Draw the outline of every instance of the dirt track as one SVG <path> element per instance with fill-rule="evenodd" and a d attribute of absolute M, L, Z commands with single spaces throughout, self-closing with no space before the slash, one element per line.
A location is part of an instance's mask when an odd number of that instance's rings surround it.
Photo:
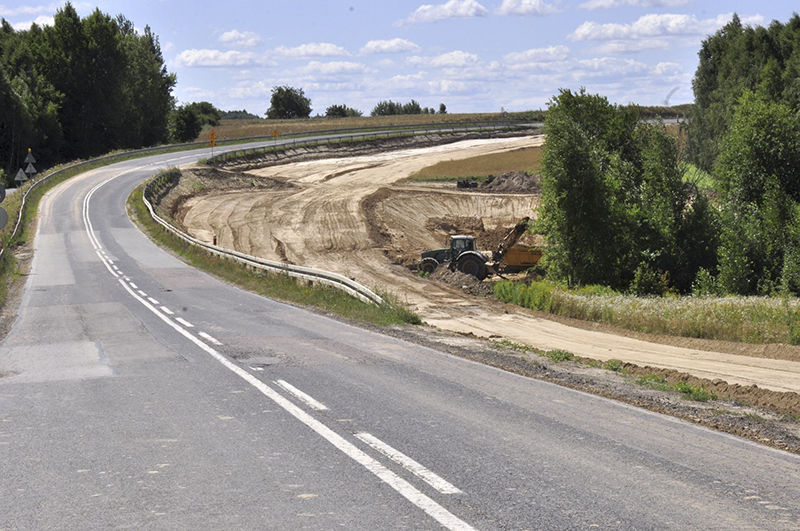
<path fill-rule="evenodd" d="M 602 360 L 618 359 L 638 365 L 672 369 L 711 380 L 720 379 L 732 384 L 752 385 L 774 390 L 800 392 L 800 362 L 788 360 L 800 358 L 793 347 L 787 347 L 786 359 L 770 359 L 708 350 L 708 341 L 699 349 L 671 346 L 559 323 L 518 307 L 469 296 L 457 288 L 418 277 L 402 265 L 425 248 L 442 247 L 444 236 L 441 219 L 480 218 L 479 228 L 490 233 L 499 227 L 507 227 L 536 208 L 539 197 L 533 195 L 462 192 L 450 188 L 403 184 L 399 182 L 416 171 L 437 162 L 542 144 L 542 136 L 511 139 L 472 140 L 429 148 L 390 152 L 366 156 L 293 163 L 247 172 L 254 177 L 250 189 L 201 191 L 180 205 L 175 216 L 194 236 L 209 241 L 217 234 L 219 245 L 260 256 L 338 272 L 403 299 L 429 324 L 446 330 L 527 344 L 546 350 L 564 349 L 584 357 Z M 267 177 L 277 180 L 282 186 L 263 187 L 259 184 Z"/>

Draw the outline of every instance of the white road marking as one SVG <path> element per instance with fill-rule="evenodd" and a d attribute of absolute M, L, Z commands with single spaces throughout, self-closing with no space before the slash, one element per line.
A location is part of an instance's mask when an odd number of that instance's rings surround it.
<path fill-rule="evenodd" d="M 282 380 L 279 380 L 274 382 L 275 383 L 296 397 L 313 409 L 318 411 L 329 410 L 326 406 L 320 402 L 319 402 L 307 394 L 301 391 L 290 384 Z"/>
<path fill-rule="evenodd" d="M 165 313 L 168 315 L 175 315 L 173 314 L 175 313 L 165 306 L 161 306 L 160 309 Z"/>
<path fill-rule="evenodd" d="M 249 366 L 250 369 L 256 371 L 262 371 L 265 369 L 262 367 L 257 367 Z"/>
<path fill-rule="evenodd" d="M 263 382 L 240 367 L 180 326 L 135 292 L 111 269 L 102 255 L 98 252 L 102 262 L 113 276 L 117 277 L 121 286 L 134 298 L 168 325 L 215 359 L 222 365 L 247 382 L 286 411 L 326 440 L 349 457 L 361 465 L 446 528 L 452 531 L 474 531 L 473 527 L 457 517 L 432 499 L 335 432 L 268 386 Z M 108 182 L 132 169 L 105 180 L 93 188 L 84 199 L 83 214 L 86 230 L 94 249 L 99 251 L 101 247 L 94 233 L 88 213 L 89 200 L 95 191 Z M 158 164 L 164 164 L 171 161 L 166 161 Z M 184 321 L 178 317 L 176 321 Z"/>
<path fill-rule="evenodd" d="M 460 494 L 462 491 L 409 457 L 395 449 L 368 433 L 358 433 L 355 436 L 384 455 L 396 462 L 414 474 L 422 479 L 443 494 Z"/>
<path fill-rule="evenodd" d="M 138 290 L 138 293 L 143 296 L 145 297 L 148 295 L 142 290 Z"/>
<path fill-rule="evenodd" d="M 223 344 L 215 338 L 208 334 L 204 332 L 199 332 L 198 336 L 199 335 L 215 345 L 221 346 Z"/>
<path fill-rule="evenodd" d="M 151 303 L 156 305 L 161 304 L 158 301 L 151 297 L 148 297 L 148 299 Z"/>
<path fill-rule="evenodd" d="M 135 289 L 138 289 L 138 286 L 132 282 L 130 282 L 130 286 Z"/>
<path fill-rule="evenodd" d="M 180 317 L 179 317 L 175 319 L 182 324 L 187 327 L 192 328 L 195 326 L 192 324 Z"/>

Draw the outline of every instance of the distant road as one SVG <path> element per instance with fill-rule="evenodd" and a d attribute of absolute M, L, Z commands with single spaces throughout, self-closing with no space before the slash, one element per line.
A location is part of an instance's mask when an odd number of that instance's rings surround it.
<path fill-rule="evenodd" d="M 138 183 L 160 170 L 210 156 L 205 150 L 140 159 L 94 170 L 59 185 L 43 199 L 34 260 L 19 319 L 0 349 L 0 386 L 0 529 L 443 529 L 798 529 L 800 525 L 800 458 L 663 416 L 539 381 L 522 378 L 247 293 L 193 269 L 151 243 L 127 218 L 124 201 Z"/>

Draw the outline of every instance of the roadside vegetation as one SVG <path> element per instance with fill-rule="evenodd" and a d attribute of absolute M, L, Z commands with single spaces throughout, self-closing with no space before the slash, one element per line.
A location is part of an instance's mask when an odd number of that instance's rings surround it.
<path fill-rule="evenodd" d="M 305 306 L 315 307 L 345 318 L 382 326 L 405 324 L 421 324 L 420 318 L 400 303 L 393 294 L 379 293 L 386 303 L 380 306 L 363 302 L 335 288 L 301 281 L 287 275 L 251 269 L 241 264 L 212 255 L 201 249 L 184 241 L 165 229 L 151 218 L 142 198 L 144 183 L 133 191 L 126 202 L 130 214 L 154 242 L 173 251 L 189 264 L 249 291 L 274 299 Z"/>
<path fill-rule="evenodd" d="M 611 105 L 603 96 L 563 90 L 552 100 L 548 110 L 542 169 L 542 199 L 536 230 L 544 237 L 546 252 L 541 264 L 547 271 L 547 281 L 528 283 L 500 282 L 495 293 L 502 300 L 562 316 L 595 321 L 647 333 L 743 342 L 800 344 L 800 302 L 800 122 L 796 119 L 800 106 L 800 16 L 795 15 L 787 25 L 775 22 L 768 28 L 742 26 L 738 17 L 704 42 L 694 84 L 696 105 L 689 109 L 689 124 L 678 132 L 656 123 L 642 123 L 638 109 Z"/>

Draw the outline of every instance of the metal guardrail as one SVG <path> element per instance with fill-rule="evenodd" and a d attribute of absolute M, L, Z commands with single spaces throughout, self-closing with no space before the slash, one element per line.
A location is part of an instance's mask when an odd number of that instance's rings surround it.
<path fill-rule="evenodd" d="M 315 282 L 319 282 L 342 290 L 366 303 L 383 304 L 383 299 L 372 291 L 355 281 L 337 273 L 306 267 L 268 260 L 223 248 L 200 240 L 176 228 L 157 214 L 148 196 L 153 197 L 154 189 L 168 184 L 169 180 L 180 178 L 180 173 L 176 171 L 170 171 L 161 174 L 149 182 L 143 191 L 143 200 L 152 218 L 166 229 L 188 243 L 201 247 L 212 254 L 225 258 L 230 258 L 249 266 L 286 274 L 293 277 Z"/>

